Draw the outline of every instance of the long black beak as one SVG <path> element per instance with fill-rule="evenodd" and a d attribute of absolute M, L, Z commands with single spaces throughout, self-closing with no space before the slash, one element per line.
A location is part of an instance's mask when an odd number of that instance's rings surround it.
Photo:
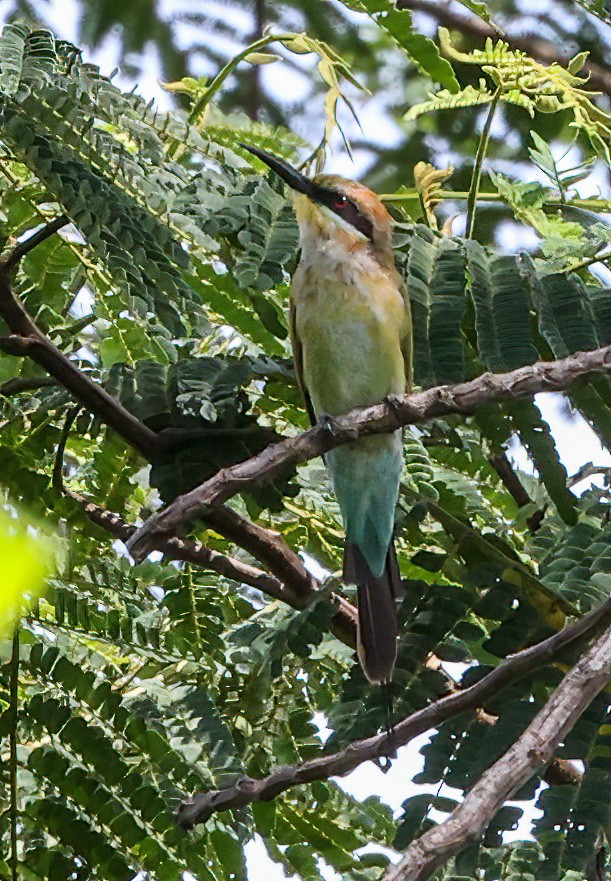
<path fill-rule="evenodd" d="M 313 181 L 303 175 L 286 162 L 256 147 L 242 143 L 239 145 L 256 156 L 269 167 L 287 184 L 293 189 L 308 196 L 313 199 L 320 200 L 320 192 L 322 188 Z"/>

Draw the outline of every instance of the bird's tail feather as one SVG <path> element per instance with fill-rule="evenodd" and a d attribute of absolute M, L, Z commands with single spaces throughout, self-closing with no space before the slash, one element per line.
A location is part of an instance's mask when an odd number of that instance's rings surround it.
<path fill-rule="evenodd" d="M 396 618 L 395 595 L 400 588 L 400 576 L 393 541 L 389 547 L 384 571 L 380 577 L 373 574 L 366 560 L 356 544 L 348 542 L 345 549 L 344 562 L 344 580 L 357 585 L 358 614 L 359 618 L 358 631 L 358 652 L 360 661 L 366 676 L 373 683 L 389 683 L 392 678 L 396 657 L 397 622 Z"/>

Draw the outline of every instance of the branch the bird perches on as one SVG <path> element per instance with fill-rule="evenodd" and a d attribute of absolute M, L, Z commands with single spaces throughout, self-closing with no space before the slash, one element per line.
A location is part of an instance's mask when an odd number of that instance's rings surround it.
<path fill-rule="evenodd" d="M 299 464 L 364 435 L 391 432 L 402 426 L 421 423 L 433 418 L 455 414 L 470 415 L 485 404 L 506 399 L 524 399 L 545 391 L 562 391 L 579 379 L 584 379 L 596 373 L 611 371 L 611 345 L 587 352 L 580 352 L 556 361 L 540 362 L 501 374 L 485 373 L 472 380 L 454 385 L 437 386 L 420 392 L 398 396 L 384 403 L 352 411 L 345 416 L 329 419 L 301 434 L 269 446 L 260 453 L 239 464 L 222 469 L 214 476 L 196 488 L 178 497 L 166 508 L 153 516 L 130 539 L 128 547 L 134 559 L 140 561 L 148 555 L 159 540 L 186 528 L 195 518 L 208 512 L 253 484 L 269 481 L 289 466 Z"/>

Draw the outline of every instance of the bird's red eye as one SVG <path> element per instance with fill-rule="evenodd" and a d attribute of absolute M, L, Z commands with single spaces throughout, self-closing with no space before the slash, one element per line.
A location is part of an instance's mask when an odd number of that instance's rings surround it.
<path fill-rule="evenodd" d="M 333 202 L 331 206 L 332 210 L 343 210 L 348 204 L 348 200 L 346 196 L 338 196 Z"/>

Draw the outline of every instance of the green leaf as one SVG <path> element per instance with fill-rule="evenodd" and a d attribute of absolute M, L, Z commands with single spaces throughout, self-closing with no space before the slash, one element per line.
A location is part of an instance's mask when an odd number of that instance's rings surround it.
<path fill-rule="evenodd" d="M 429 38 L 414 32 L 410 10 L 404 9 L 400 10 L 389 0 L 341 0 L 350 8 L 367 12 L 378 25 L 388 32 L 416 63 L 420 69 L 434 81 L 439 83 L 451 92 L 459 92 L 459 86 L 450 63 L 441 56 L 435 43 Z"/>

